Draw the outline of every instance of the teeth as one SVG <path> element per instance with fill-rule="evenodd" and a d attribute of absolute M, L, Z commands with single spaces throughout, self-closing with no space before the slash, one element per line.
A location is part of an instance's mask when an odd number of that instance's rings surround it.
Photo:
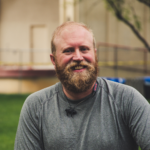
<path fill-rule="evenodd" d="M 75 70 L 79 70 L 83 68 L 83 66 L 77 66 L 76 65 Z"/>

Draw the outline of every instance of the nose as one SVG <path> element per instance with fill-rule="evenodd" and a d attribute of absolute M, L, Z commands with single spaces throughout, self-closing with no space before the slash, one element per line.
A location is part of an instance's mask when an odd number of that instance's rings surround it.
<path fill-rule="evenodd" d="M 82 61 L 83 59 L 82 53 L 81 53 L 79 49 L 76 49 L 73 56 L 73 61 Z"/>

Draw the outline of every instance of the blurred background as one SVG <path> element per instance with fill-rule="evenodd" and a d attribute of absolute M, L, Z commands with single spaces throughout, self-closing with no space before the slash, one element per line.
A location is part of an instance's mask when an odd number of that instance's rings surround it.
<path fill-rule="evenodd" d="M 150 76 L 150 46 L 149 48 L 150 40 L 150 4 L 149 0 L 0 0 L 0 93 L 30 93 L 51 85 L 59 81 L 56 77 L 54 69 L 50 61 L 49 54 L 51 53 L 50 42 L 54 29 L 59 25 L 66 21 L 73 21 L 82 22 L 88 25 L 93 30 L 97 43 L 97 51 L 99 63 L 99 76 L 113 78 L 124 78 L 129 84 L 128 79 L 132 79 L 143 78 Z"/>
<path fill-rule="evenodd" d="M 0 119 L 0 150 L 13 150 L 15 137 L 21 108 L 27 96 L 31 93 L 56 83 L 58 80 L 51 62 L 49 56 L 51 52 L 50 45 L 52 34 L 56 27 L 66 21 L 73 21 L 82 22 L 88 25 L 93 30 L 97 43 L 97 52 L 99 68 L 99 76 L 103 77 L 110 80 L 135 87 L 150 103 L 150 21 L 150 0 L 0 0 Z"/>

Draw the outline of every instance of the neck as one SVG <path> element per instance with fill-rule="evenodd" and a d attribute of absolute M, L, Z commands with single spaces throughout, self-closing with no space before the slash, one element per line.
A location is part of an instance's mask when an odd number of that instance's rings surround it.
<path fill-rule="evenodd" d="M 65 94 L 69 99 L 74 100 L 78 100 L 83 98 L 91 94 L 93 90 L 93 88 L 95 84 L 96 80 L 91 87 L 91 89 L 90 87 L 87 91 L 80 93 L 75 93 L 68 90 L 63 86 L 63 90 Z"/>

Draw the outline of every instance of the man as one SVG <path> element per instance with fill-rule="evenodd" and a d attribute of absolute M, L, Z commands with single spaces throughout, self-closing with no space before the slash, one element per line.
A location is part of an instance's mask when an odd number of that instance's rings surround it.
<path fill-rule="evenodd" d="M 142 150 L 150 150 L 150 106 L 143 96 L 134 89 L 128 86 L 113 82 L 97 77 L 97 62 L 95 42 L 92 31 L 83 24 L 74 22 L 67 22 L 58 27 L 54 33 L 51 44 L 52 52 L 50 56 L 52 62 L 55 67 L 56 73 L 61 82 L 32 94 L 27 98 L 23 106 L 20 117 L 15 144 L 15 150 L 138 150 L 138 144 Z"/>

